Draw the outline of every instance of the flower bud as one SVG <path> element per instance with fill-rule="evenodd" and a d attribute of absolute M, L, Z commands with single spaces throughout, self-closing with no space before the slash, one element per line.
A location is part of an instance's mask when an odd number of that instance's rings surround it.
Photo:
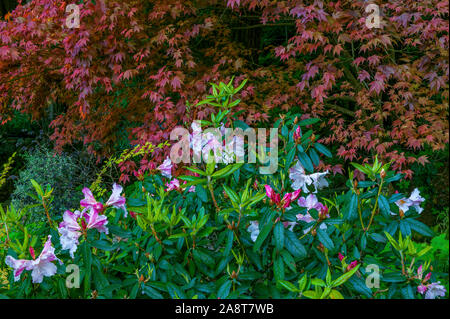
<path fill-rule="evenodd" d="M 386 176 L 386 173 L 384 169 L 382 169 L 380 173 L 381 180 L 382 178 L 383 180 Z"/>
<path fill-rule="evenodd" d="M 35 257 L 35 252 L 33 248 L 33 247 L 30 246 L 29 249 L 30 255 L 32 256 L 33 260 L 37 257 Z"/>

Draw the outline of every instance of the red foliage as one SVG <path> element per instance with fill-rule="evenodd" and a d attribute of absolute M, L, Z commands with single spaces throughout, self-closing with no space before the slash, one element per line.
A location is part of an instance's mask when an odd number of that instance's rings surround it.
<path fill-rule="evenodd" d="M 282 111 L 291 109 L 324 119 L 323 126 L 329 134 L 322 142 L 338 146 L 338 155 L 347 160 L 363 160 L 374 153 L 394 162 L 394 169 L 410 174 L 407 166 L 414 161 L 424 163 L 426 158 L 405 157 L 405 150 L 416 150 L 428 144 L 436 151 L 448 143 L 448 2 L 436 0 L 396 0 L 379 3 L 382 14 L 382 29 L 368 29 L 365 25 L 365 1 L 269 1 L 263 0 L 191 1 L 172 0 L 168 1 L 113 0 L 81 3 L 81 22 L 79 30 L 62 27 L 66 20 L 65 2 L 60 0 L 33 0 L 30 4 L 16 8 L 6 20 L 0 22 L 0 122 L 10 120 L 13 108 L 31 114 L 35 119 L 44 115 L 50 102 L 56 101 L 66 108 L 51 124 L 55 131 L 52 137 L 58 150 L 68 143 L 83 141 L 90 151 L 102 156 L 111 153 L 120 127 L 127 126 L 131 144 L 167 141 L 172 127 L 206 117 L 212 111 L 207 107 L 187 108 L 187 100 L 192 106 L 205 95 L 209 82 L 225 81 L 235 74 L 237 83 L 248 77 L 250 85 L 241 94 L 242 103 L 235 109 L 245 111 L 239 116 L 249 124 L 267 122 Z M 233 27 L 249 14 L 260 16 L 260 29 L 278 24 L 292 24 L 293 32 L 284 46 L 262 48 L 263 52 L 272 52 L 280 61 L 264 67 L 253 59 L 259 49 L 245 48 L 233 38 Z M 128 163 L 126 171 L 139 169 Z M 158 159 L 165 155 L 157 152 Z"/>

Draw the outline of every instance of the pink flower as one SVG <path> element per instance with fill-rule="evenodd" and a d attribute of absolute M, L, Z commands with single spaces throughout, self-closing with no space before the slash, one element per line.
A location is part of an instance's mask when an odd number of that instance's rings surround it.
<path fill-rule="evenodd" d="M 292 193 L 291 194 L 291 201 L 294 201 L 298 199 L 300 195 L 301 191 L 301 189 L 299 189 L 297 190 Z"/>
<path fill-rule="evenodd" d="M 94 209 L 98 211 L 103 211 L 103 204 L 99 202 L 96 201 L 91 190 L 89 188 L 85 187 L 82 191 L 85 196 L 85 198 L 80 201 L 80 205 L 83 207 L 88 208 L 92 207 Z"/>
<path fill-rule="evenodd" d="M 82 191 L 86 198 L 80 201 L 80 205 L 87 209 L 91 208 L 100 213 L 104 210 L 105 207 L 113 207 L 119 209 L 123 209 L 125 219 L 127 216 L 127 212 L 125 204 L 126 200 L 124 196 L 120 196 L 123 190 L 122 186 L 118 185 L 119 184 L 114 183 L 112 193 L 110 197 L 106 203 L 105 206 L 101 203 L 96 201 L 93 195 L 91 190 L 88 188 L 84 188 Z"/>
<path fill-rule="evenodd" d="M 266 192 L 266 196 L 270 198 L 273 202 L 275 197 L 275 193 L 274 191 L 271 187 L 270 185 L 265 185 Z"/>
<path fill-rule="evenodd" d="M 70 256 L 74 259 L 74 253 L 76 250 L 79 243 L 79 238 L 81 234 L 81 227 L 78 222 L 78 220 L 82 214 L 78 211 L 73 212 L 66 211 L 63 216 L 63 222 L 60 223 L 58 230 L 60 234 L 60 242 L 63 250 L 69 250 Z"/>
<path fill-rule="evenodd" d="M 284 203 L 283 206 L 285 208 L 289 207 L 291 203 L 291 199 L 292 197 L 291 193 L 286 193 L 283 197 L 283 198 L 282 202 Z"/>
<path fill-rule="evenodd" d="M 295 131 L 294 130 L 293 137 L 294 141 L 296 141 L 296 143 L 299 143 L 301 138 L 301 130 L 299 125 Z"/>
<path fill-rule="evenodd" d="M 108 228 L 105 226 L 108 222 L 107 217 L 104 215 L 98 215 L 97 211 L 93 209 L 92 208 L 89 214 L 85 212 L 84 211 L 83 216 L 87 223 L 86 228 L 87 229 L 96 229 L 100 232 L 104 232 L 104 233 L 108 234 Z"/>
<path fill-rule="evenodd" d="M 165 185 L 167 186 L 169 187 L 164 191 L 168 192 L 169 191 L 178 189 L 180 187 L 180 183 L 178 179 L 174 179 Z"/>
<path fill-rule="evenodd" d="M 276 193 L 275 192 L 271 187 L 270 185 L 265 185 L 266 193 L 267 197 L 269 197 L 273 203 L 279 207 L 280 208 L 289 208 L 291 203 L 299 197 L 301 190 L 294 191 L 293 193 L 287 193 L 283 196 L 282 200 L 280 194 Z"/>
<path fill-rule="evenodd" d="M 59 261 L 60 265 L 62 262 L 54 255 L 54 248 L 51 243 L 51 235 L 49 235 L 43 249 L 40 255 L 37 259 L 29 260 L 17 260 L 11 256 L 7 256 L 5 260 L 6 264 L 14 269 L 14 281 L 19 281 L 21 274 L 24 270 L 32 270 L 32 283 L 41 283 L 44 276 L 49 277 L 53 276 L 57 272 L 57 267 L 51 262 L 55 261 Z"/>
<path fill-rule="evenodd" d="M 417 289 L 420 294 L 424 294 L 426 292 L 427 288 L 427 287 L 428 286 L 421 284 L 417 287 Z"/>
<path fill-rule="evenodd" d="M 79 243 L 79 238 L 84 230 L 92 229 L 96 229 L 100 232 L 108 233 L 108 228 L 105 226 L 108 222 L 106 215 L 99 215 L 97 210 L 90 208 L 90 213 L 87 213 L 86 210 L 80 213 L 79 211 L 72 212 L 66 211 L 63 216 L 63 222 L 60 223 L 58 230 L 60 234 L 60 242 L 63 250 L 69 250 L 70 255 L 73 259 Z"/>
<path fill-rule="evenodd" d="M 159 166 L 158 167 L 157 169 L 161 171 L 161 174 L 165 177 L 169 178 L 169 180 L 172 176 L 171 171 L 173 166 L 171 161 L 169 157 L 167 157 L 163 163 Z"/>
<path fill-rule="evenodd" d="M 120 196 L 123 190 L 122 186 L 118 185 L 119 184 L 114 183 L 112 193 L 105 205 L 108 207 L 111 206 L 118 209 L 122 209 L 124 212 L 124 216 L 126 219 L 127 215 L 127 211 L 125 206 L 126 200 L 124 196 Z"/>
<path fill-rule="evenodd" d="M 342 262 L 345 257 L 339 252 L 338 255 L 339 260 Z"/>
<path fill-rule="evenodd" d="M 358 265 L 358 261 L 356 260 L 354 261 L 352 261 L 347 267 L 347 271 L 349 271 Z"/>

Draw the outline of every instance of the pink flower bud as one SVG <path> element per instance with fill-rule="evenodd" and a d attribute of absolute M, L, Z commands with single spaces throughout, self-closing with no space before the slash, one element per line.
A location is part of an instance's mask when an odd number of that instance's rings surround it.
<path fill-rule="evenodd" d="M 344 257 L 339 251 L 338 256 L 339 260 L 342 262 L 344 258 Z"/>
<path fill-rule="evenodd" d="M 37 258 L 35 256 L 35 252 L 33 248 L 33 247 L 30 246 L 29 249 L 30 255 L 32 256 L 33 260 Z"/>
<path fill-rule="evenodd" d="M 349 271 L 355 267 L 357 266 L 358 262 L 356 259 L 355 261 L 351 262 L 347 267 L 347 271 Z"/>

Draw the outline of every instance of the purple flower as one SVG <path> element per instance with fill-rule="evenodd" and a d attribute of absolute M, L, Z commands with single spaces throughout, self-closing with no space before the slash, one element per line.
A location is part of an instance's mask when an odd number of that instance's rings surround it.
<path fill-rule="evenodd" d="M 306 198 L 302 197 L 300 197 L 298 201 L 298 205 L 301 207 L 306 207 L 308 211 L 312 209 L 317 209 L 315 210 L 319 211 L 322 205 L 314 194 L 309 194 Z"/>
<path fill-rule="evenodd" d="M 424 292 L 425 294 L 425 299 L 434 299 L 437 297 L 444 297 L 446 293 L 446 290 L 444 286 L 440 284 L 439 280 L 438 282 L 432 283 L 424 287 L 422 283 L 418 288 L 419 293 L 423 294 Z"/>
<path fill-rule="evenodd" d="M 162 175 L 170 179 L 172 176 L 171 171 L 173 166 L 171 161 L 169 157 L 167 157 L 163 163 L 159 166 L 158 165 L 157 169 L 160 170 Z"/>
<path fill-rule="evenodd" d="M 51 262 L 55 261 L 59 261 L 60 265 L 62 262 L 54 255 L 54 248 L 51 243 L 51 235 L 49 235 L 43 249 L 40 255 L 37 259 L 29 260 L 17 260 L 11 256 L 7 256 L 5 260 L 6 264 L 14 269 L 14 281 L 19 281 L 21 273 L 25 270 L 32 270 L 32 283 L 41 283 L 44 276 L 49 277 L 53 276 L 57 272 L 57 267 Z"/>

